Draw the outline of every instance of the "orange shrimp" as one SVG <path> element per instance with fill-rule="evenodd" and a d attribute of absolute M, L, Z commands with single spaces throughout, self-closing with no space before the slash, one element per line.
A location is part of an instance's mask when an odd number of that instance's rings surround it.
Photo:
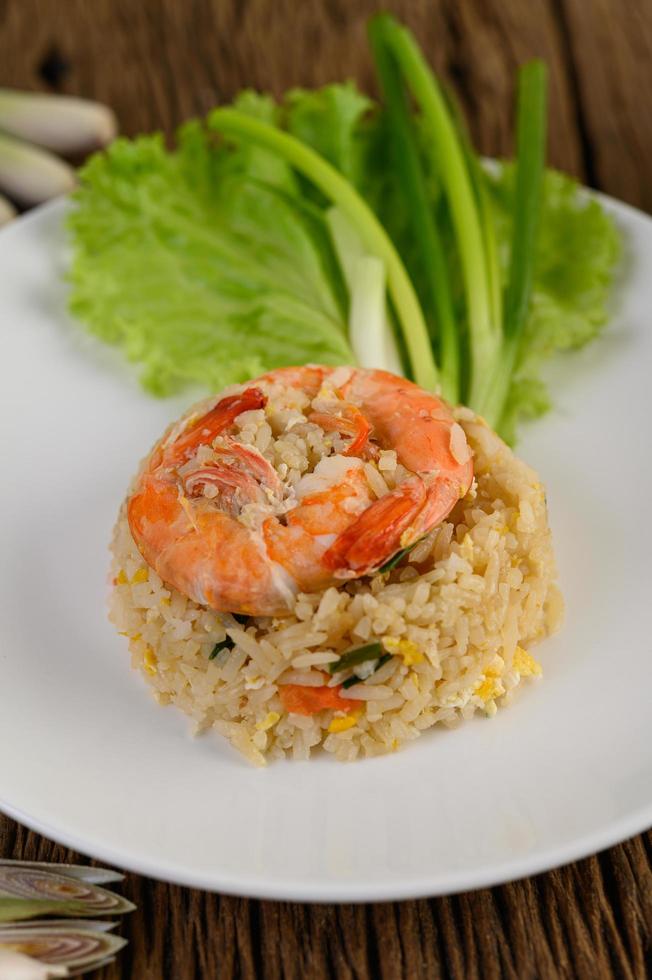
<path fill-rule="evenodd" d="M 315 591 L 341 580 L 372 573 L 401 549 L 410 546 L 444 519 L 471 485 L 473 468 L 464 433 L 444 401 L 406 380 L 381 371 L 311 365 L 276 370 L 215 401 L 206 413 L 186 415 L 155 447 L 146 462 L 127 505 L 130 528 L 143 557 L 165 581 L 199 603 L 221 610 L 254 615 L 287 615 L 297 591 Z M 303 425 L 317 425 L 327 434 L 338 433 L 344 448 L 320 459 L 314 469 L 290 485 L 260 451 L 233 438 L 234 421 L 244 412 L 268 407 L 273 416 L 279 391 L 295 393 L 311 403 Z M 378 500 L 367 477 L 365 460 L 376 458 L 382 449 L 393 449 L 408 475 Z"/>
<path fill-rule="evenodd" d="M 347 456 L 360 456 L 366 451 L 369 455 L 374 455 L 373 449 L 368 442 L 372 429 L 370 422 L 355 405 L 345 404 L 341 410 L 341 414 L 330 414 L 323 412 L 313 412 L 308 416 L 308 420 L 318 425 L 326 431 L 338 431 L 346 435 L 352 436 L 352 441 L 342 455 Z"/>

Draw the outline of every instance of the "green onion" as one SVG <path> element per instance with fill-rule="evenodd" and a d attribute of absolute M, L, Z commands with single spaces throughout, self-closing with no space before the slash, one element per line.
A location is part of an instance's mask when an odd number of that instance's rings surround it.
<path fill-rule="evenodd" d="M 414 542 L 413 544 L 399 551 L 377 570 L 382 574 L 390 571 L 399 564 L 402 559 L 413 550 L 418 542 Z"/>
<path fill-rule="evenodd" d="M 373 642 L 348 651 L 341 655 L 338 661 L 328 665 L 328 669 L 331 674 L 337 673 L 343 670 L 350 669 L 368 661 L 377 659 L 382 656 L 384 648 L 380 642 Z"/>
<path fill-rule="evenodd" d="M 409 206 L 412 231 L 419 246 L 422 265 L 436 322 L 433 341 L 439 344 L 442 390 L 443 396 L 455 404 L 459 399 L 459 339 L 454 313 L 449 282 L 450 278 L 442 244 L 429 202 L 412 118 L 403 85 L 387 39 L 388 18 L 381 16 L 372 19 L 369 24 L 369 32 L 375 64 L 386 106 L 389 128 L 388 135 L 394 155 L 394 166 L 401 190 Z"/>
<path fill-rule="evenodd" d="M 519 72 L 517 104 L 517 151 L 512 219 L 513 224 L 509 272 L 505 303 L 504 328 L 505 339 L 502 357 L 497 367 L 487 404 L 479 407 L 494 428 L 500 423 L 513 373 L 518 360 L 519 350 L 529 310 L 535 266 L 537 239 L 543 200 L 543 182 L 545 166 L 547 83 L 546 67 L 542 61 L 532 61 L 523 66 Z"/>
<path fill-rule="evenodd" d="M 418 384 L 430 391 L 438 386 L 439 377 L 420 303 L 398 252 L 377 218 L 351 184 L 321 156 L 294 137 L 239 111 L 230 109 L 217 109 L 211 115 L 209 121 L 211 126 L 226 136 L 251 142 L 276 153 L 310 180 L 335 204 L 340 208 L 356 228 L 367 250 L 383 261 L 387 272 L 388 288 L 404 338 L 410 361 L 412 375 Z"/>
<path fill-rule="evenodd" d="M 341 687 L 348 689 L 357 684 L 362 683 L 362 679 L 354 675 L 343 682 Z M 370 676 L 372 676 L 387 662 L 391 659 L 392 655 L 386 652 L 379 660 L 373 672 Z"/>
<path fill-rule="evenodd" d="M 235 646 L 234 642 L 231 638 L 227 636 L 223 641 L 216 643 L 213 649 L 209 655 L 208 659 L 211 660 L 215 659 L 223 650 L 231 650 Z"/>
<path fill-rule="evenodd" d="M 331 207 L 326 214 L 326 220 L 341 269 L 349 294 L 349 341 L 358 362 L 362 367 L 383 369 L 398 374 L 403 373 L 400 355 L 389 319 L 386 300 L 386 270 L 382 260 L 368 254 L 356 230 L 338 207 Z"/>
<path fill-rule="evenodd" d="M 481 227 L 484 245 L 487 274 L 493 324 L 503 325 L 502 284 L 498 250 L 495 209 L 487 187 L 487 174 L 480 160 L 474 150 L 464 117 L 452 93 L 442 87 L 443 94 L 457 132 L 467 166 L 480 217 Z"/>
<path fill-rule="evenodd" d="M 389 14 L 380 14 L 376 19 L 381 21 L 384 41 L 396 60 L 406 84 L 422 111 L 424 120 L 432 135 L 431 153 L 449 203 L 462 270 L 466 298 L 471 356 L 470 393 L 462 392 L 465 401 L 475 404 L 481 399 L 494 367 L 500 340 L 500 324 L 493 321 L 492 306 L 483 236 L 479 213 L 462 147 L 439 86 L 412 34 Z"/>
<path fill-rule="evenodd" d="M 524 65 L 519 72 L 518 89 L 517 154 L 511 255 L 505 307 L 505 333 L 508 338 L 521 335 L 527 317 L 536 257 L 536 243 L 542 204 L 546 135 L 546 66 L 539 60 Z"/>

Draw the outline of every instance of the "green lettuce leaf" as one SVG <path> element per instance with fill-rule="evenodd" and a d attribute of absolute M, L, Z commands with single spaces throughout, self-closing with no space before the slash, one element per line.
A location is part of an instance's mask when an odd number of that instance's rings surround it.
<path fill-rule="evenodd" d="M 596 198 L 592 197 L 571 178 L 553 170 L 547 170 L 544 184 L 544 204 L 538 241 L 533 296 L 518 359 L 500 428 L 503 436 L 513 443 L 519 419 L 534 418 L 544 414 L 551 407 L 551 399 L 540 374 L 542 363 L 557 352 L 579 348 L 598 335 L 608 319 L 608 299 L 620 253 L 620 238 L 613 221 Z M 494 204 L 504 269 L 507 264 L 507 249 L 510 238 L 510 207 L 513 190 L 513 167 L 508 163 L 488 179 Z"/>
<path fill-rule="evenodd" d="M 550 397 L 540 374 L 543 362 L 555 353 L 580 347 L 598 334 L 608 318 L 607 303 L 620 250 L 618 234 L 612 220 L 597 199 L 588 195 L 572 178 L 547 169 L 544 184 L 544 203 L 538 240 L 532 301 L 518 360 L 500 427 L 501 433 L 513 443 L 518 421 L 539 416 L 550 408 Z M 421 256 L 411 231 L 410 215 L 393 166 L 388 126 L 384 112 L 362 95 L 356 100 L 353 85 L 333 85 L 317 92 L 297 90 L 291 94 L 292 118 L 308 120 L 294 134 L 324 155 L 352 181 L 377 214 L 398 249 L 413 282 L 427 320 L 432 322 L 433 314 Z M 449 257 L 449 281 L 463 343 L 467 333 L 459 266 L 449 220 L 427 146 L 432 137 L 424 125 L 416 127 L 429 199 Z M 486 175 L 500 253 L 503 288 L 506 282 L 511 236 L 511 212 L 514 187 L 512 163 Z"/>
<path fill-rule="evenodd" d="M 358 90 L 353 82 L 341 84 L 335 83 L 316 90 L 294 89 L 285 95 L 285 127 L 293 135 L 317 151 L 357 187 L 364 183 L 369 161 L 366 151 L 368 146 L 368 128 L 364 120 L 375 106 L 374 102 Z"/>
<path fill-rule="evenodd" d="M 119 141 L 85 166 L 70 223 L 74 245 L 71 308 L 93 334 L 122 347 L 129 358 L 139 364 L 144 385 L 155 394 L 167 394 L 192 381 L 214 389 L 284 364 L 317 361 L 334 364 L 354 361 L 347 335 L 350 299 L 346 282 L 351 270 L 340 268 L 326 218 L 328 203 L 316 187 L 290 167 L 282 157 L 253 143 L 220 140 L 197 121 L 181 128 L 175 152 L 166 150 L 159 135 Z M 607 302 L 619 253 L 619 237 L 612 221 L 599 202 L 561 173 L 547 170 L 531 305 L 499 430 L 511 442 L 521 419 L 542 415 L 551 405 L 541 374 L 542 363 L 553 354 L 581 346 L 597 335 L 607 319 Z M 386 112 L 349 82 L 315 90 L 293 89 L 280 101 L 246 90 L 234 101 L 234 107 L 264 122 L 281 127 L 322 155 L 352 183 L 384 225 L 410 276 L 427 322 L 433 323 L 432 295 L 392 156 Z M 444 244 L 450 292 L 460 339 L 463 384 L 469 333 L 460 264 L 428 130 L 418 118 L 416 128 L 428 200 Z M 485 175 L 504 285 L 508 267 L 514 181 L 511 163 Z"/>
<path fill-rule="evenodd" d="M 84 168 L 74 210 L 69 219 L 73 242 L 70 309 L 97 337 L 122 347 L 129 359 L 140 365 L 142 384 L 155 395 L 167 395 L 191 381 L 215 390 L 278 366 L 313 361 L 335 364 L 354 360 L 346 336 L 346 315 L 342 282 L 321 213 L 302 198 L 297 179 L 284 162 L 256 147 L 219 147 L 199 122 L 181 128 L 176 152 L 167 151 L 159 135 L 117 140 L 107 152 L 93 157 Z M 245 92 L 238 101 L 241 109 L 272 122 L 277 110 L 272 100 Z"/>
<path fill-rule="evenodd" d="M 318 90 L 294 89 L 286 95 L 286 109 L 277 122 L 323 156 L 350 180 L 377 216 L 397 248 L 417 293 L 426 320 L 432 333 L 436 332 L 432 327 L 435 316 L 423 258 L 413 232 L 409 207 L 397 176 L 390 132 L 385 113 L 378 104 L 360 92 L 352 82 L 341 84 L 335 83 Z M 448 226 L 448 219 L 442 204 L 440 184 L 426 158 L 426 148 L 429 137 L 419 122 L 418 131 L 428 195 L 439 226 L 452 247 L 452 238 Z M 460 275 L 452 262 L 449 270 L 452 290 L 461 297 Z"/>

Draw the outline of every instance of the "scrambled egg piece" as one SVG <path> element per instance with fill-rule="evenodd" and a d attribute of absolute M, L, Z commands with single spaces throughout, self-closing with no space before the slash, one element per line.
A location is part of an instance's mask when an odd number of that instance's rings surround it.
<path fill-rule="evenodd" d="M 360 714 L 359 712 L 352 712 L 345 716 L 341 717 L 334 717 L 328 727 L 328 732 L 334 734 L 346 731 L 356 725 Z"/>
<path fill-rule="evenodd" d="M 538 676 L 542 676 L 542 667 L 528 652 L 521 647 L 517 646 L 514 654 L 512 666 L 514 670 L 518 671 L 521 677 Z"/>
<path fill-rule="evenodd" d="M 157 659 L 152 647 L 148 645 L 144 655 L 144 668 L 147 673 L 154 676 L 157 672 Z"/>
<path fill-rule="evenodd" d="M 494 699 L 504 693 L 504 687 L 495 677 L 485 677 L 474 690 L 474 694 L 478 696 L 485 703 Z"/>
<path fill-rule="evenodd" d="M 386 651 L 391 654 L 402 658 L 405 665 L 409 667 L 424 662 L 424 656 L 417 644 L 410 640 L 389 636 L 382 637 L 382 643 Z"/>
<path fill-rule="evenodd" d="M 474 543 L 469 533 L 466 533 L 460 545 L 460 552 L 462 557 L 470 563 L 473 564 L 474 552 Z"/>
<path fill-rule="evenodd" d="M 259 721 L 256 725 L 256 729 L 263 732 L 268 730 L 274 726 L 280 719 L 280 714 L 274 711 L 270 711 L 263 720 Z"/>
<path fill-rule="evenodd" d="M 137 570 L 133 577 L 132 576 L 131 584 L 140 584 L 146 582 L 148 579 L 148 571 L 146 567 L 142 567 Z"/>
<path fill-rule="evenodd" d="M 497 698 L 501 696 L 505 693 L 505 689 L 500 679 L 501 672 L 505 662 L 498 655 L 487 668 L 482 679 L 478 683 L 472 693 L 477 696 L 484 702 L 485 706 L 489 705 Z"/>
<path fill-rule="evenodd" d="M 138 632 L 133 634 L 129 634 L 128 632 L 120 631 L 119 635 L 127 637 L 132 641 L 136 641 L 140 639 L 142 634 Z"/>

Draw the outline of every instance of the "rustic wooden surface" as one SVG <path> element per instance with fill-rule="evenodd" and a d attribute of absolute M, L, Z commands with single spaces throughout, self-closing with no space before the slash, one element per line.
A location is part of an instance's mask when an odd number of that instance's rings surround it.
<path fill-rule="evenodd" d="M 0 85 L 61 91 L 97 98 L 112 104 L 127 135 L 162 127 L 168 134 L 186 117 L 206 110 L 247 84 L 279 92 L 294 84 L 312 85 L 347 76 L 373 88 L 364 27 L 366 17 L 380 6 L 396 11 L 414 29 L 439 73 L 456 88 L 480 150 L 493 156 L 510 153 L 512 83 L 517 64 L 535 54 L 547 59 L 551 76 L 550 162 L 603 190 L 652 212 L 652 0 L 406 0 L 381 4 L 367 0 L 0 0 Z M 139 907 L 121 929 L 131 942 L 116 964 L 97 974 L 98 980 L 190 980 L 194 978 L 457 978 L 640 978 L 651 975 L 652 897 L 652 835 L 644 835 L 592 858 L 526 881 L 449 898 L 367 906 L 303 906 L 214 896 L 129 875 L 123 890 Z M 0 856 L 47 860 L 75 860 L 73 854 L 0 816 Z"/>

